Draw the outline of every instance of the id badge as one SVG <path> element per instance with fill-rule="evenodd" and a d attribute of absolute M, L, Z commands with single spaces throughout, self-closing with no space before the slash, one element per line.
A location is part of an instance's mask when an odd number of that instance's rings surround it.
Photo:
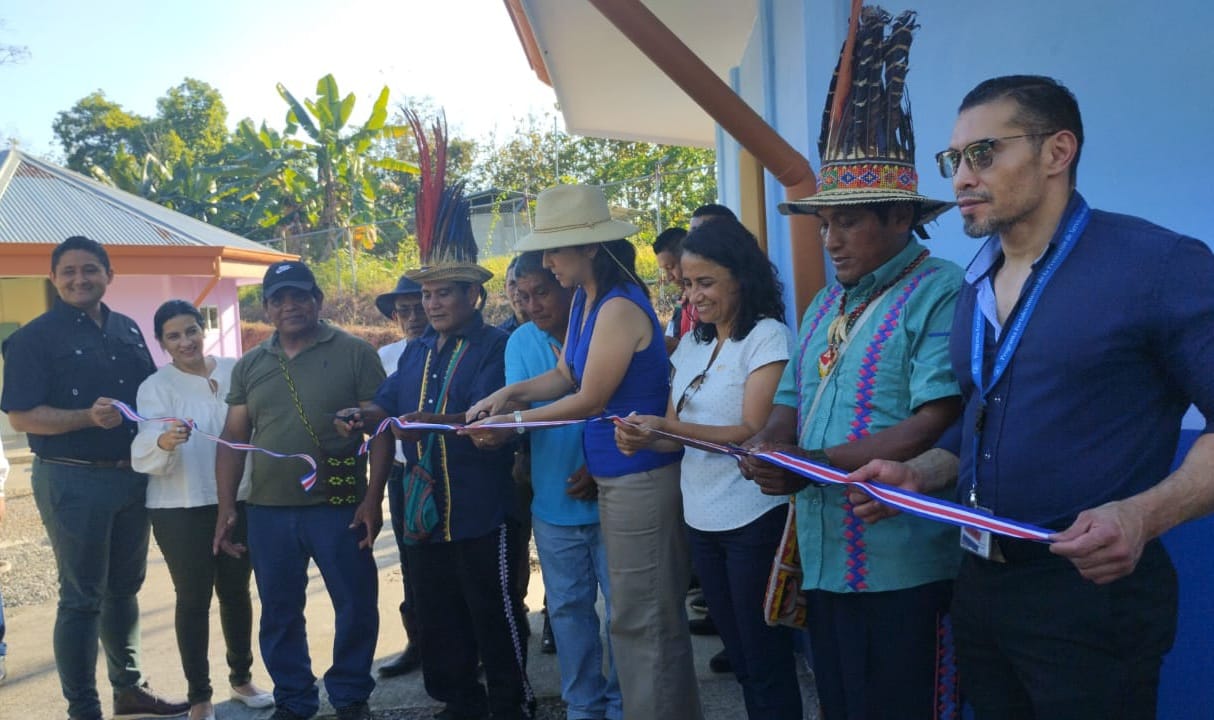
<path fill-rule="evenodd" d="M 997 543 L 990 532 L 969 527 L 961 527 L 960 532 L 960 547 L 965 551 L 990 561 L 1005 562 L 1004 557 Z M 979 507 L 974 509 L 985 514 L 992 515 L 993 513 L 988 509 Z"/>

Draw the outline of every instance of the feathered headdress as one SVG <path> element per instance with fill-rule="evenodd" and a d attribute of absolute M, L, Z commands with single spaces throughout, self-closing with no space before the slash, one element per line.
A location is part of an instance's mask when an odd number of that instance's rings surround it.
<path fill-rule="evenodd" d="M 814 214 L 821 207 L 889 202 L 912 202 L 920 205 L 917 233 L 926 238 L 922 225 L 933 220 L 956 203 L 931 199 L 918 194 L 914 157 L 915 150 L 909 100 L 905 88 L 910 46 L 917 27 L 915 11 L 907 10 L 894 19 L 883 8 L 854 4 L 848 32 L 827 94 L 818 146 L 822 164 L 817 193 L 807 198 L 780 204 L 780 212 Z"/>
<path fill-rule="evenodd" d="M 447 142 L 447 129 L 444 115 L 435 119 L 429 137 L 419 116 L 412 109 L 405 109 L 405 115 L 417 144 L 420 183 L 416 202 L 415 217 L 416 233 L 422 267 L 405 273 L 408 279 L 418 282 L 441 280 L 483 283 L 494 275 L 477 264 L 478 248 L 471 226 L 468 201 L 464 194 L 464 183 L 460 181 L 448 186 L 446 182 Z"/>

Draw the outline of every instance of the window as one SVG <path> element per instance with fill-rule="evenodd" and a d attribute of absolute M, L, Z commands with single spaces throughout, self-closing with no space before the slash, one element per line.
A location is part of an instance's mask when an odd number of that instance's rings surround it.
<path fill-rule="evenodd" d="M 219 321 L 219 315 L 217 306 L 202 306 L 199 310 L 203 318 L 203 330 L 207 332 L 220 330 Z"/>

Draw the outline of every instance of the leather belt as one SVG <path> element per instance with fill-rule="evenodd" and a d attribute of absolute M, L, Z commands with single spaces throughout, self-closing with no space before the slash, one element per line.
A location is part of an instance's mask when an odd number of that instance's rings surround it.
<path fill-rule="evenodd" d="M 39 459 L 43 462 L 68 466 L 113 469 L 128 469 L 132 466 L 130 460 L 89 460 L 73 458 L 39 456 Z"/>

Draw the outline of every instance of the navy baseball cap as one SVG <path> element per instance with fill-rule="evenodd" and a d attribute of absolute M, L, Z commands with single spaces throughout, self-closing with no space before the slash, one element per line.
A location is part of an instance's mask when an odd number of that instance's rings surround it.
<path fill-rule="evenodd" d="M 282 261 L 269 266 L 263 278 L 262 289 L 262 297 L 264 301 L 270 298 L 279 290 L 285 288 L 294 288 L 310 292 L 318 289 L 313 273 L 305 264 L 299 261 Z"/>

